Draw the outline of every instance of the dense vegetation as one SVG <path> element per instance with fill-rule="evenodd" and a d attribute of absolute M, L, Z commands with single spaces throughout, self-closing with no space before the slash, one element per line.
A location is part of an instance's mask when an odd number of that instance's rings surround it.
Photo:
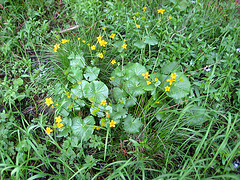
<path fill-rule="evenodd" d="M 240 165 L 240 77 L 240 30 L 238 9 L 239 5 L 232 1 L 226 1 L 154 0 L 125 1 L 115 0 L 109 1 L 93 0 L 89 1 L 81 0 L 50 0 L 46 1 L 36 0 L 0 0 L 0 40 L 1 62 L 0 67 L 1 89 L 0 99 L 0 169 L 1 179 L 151 179 L 239 179 Z"/>

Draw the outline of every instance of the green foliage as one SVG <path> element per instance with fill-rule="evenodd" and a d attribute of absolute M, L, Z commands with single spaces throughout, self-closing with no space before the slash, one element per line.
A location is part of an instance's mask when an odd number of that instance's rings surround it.
<path fill-rule="evenodd" d="M 52 0 L 44 2 L 38 0 L 28 1 L 0 1 L 1 50 L 0 77 L 1 81 L 0 90 L 0 167 L 1 179 L 110 179 L 239 179 L 239 142 L 239 111 L 240 107 L 239 64 L 239 16 L 235 2 L 174 0 L 166 1 L 101 1 L 97 0 L 91 1 L 76 0 L 70 1 L 56 1 Z M 157 11 L 163 9 L 163 14 Z"/>

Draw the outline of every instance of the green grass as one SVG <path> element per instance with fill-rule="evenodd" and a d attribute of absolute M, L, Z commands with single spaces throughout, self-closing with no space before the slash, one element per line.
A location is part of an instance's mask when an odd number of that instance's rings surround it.
<path fill-rule="evenodd" d="M 240 167 L 235 167 L 240 160 L 239 135 L 240 125 L 240 83 L 239 79 L 240 69 L 239 54 L 237 50 L 240 46 L 238 5 L 231 1 L 198 1 L 194 2 L 185 0 L 158 1 L 154 0 L 129 1 L 58 1 L 21 0 L 17 1 L 0 1 L 1 50 L 0 79 L 1 77 L 0 106 L 0 169 L 1 179 L 171 179 L 239 179 Z M 100 46 L 97 38 L 100 34 L 107 43 L 106 47 Z M 58 129 L 55 118 L 61 116 L 63 127 Z M 48 107 L 45 102 L 50 96 L 54 102 Z M 141 75 L 147 72 L 151 75 L 147 80 Z M 53 52 L 54 44 L 60 44 L 60 48 Z M 48 126 L 53 130 L 50 134 L 45 133 Z M 166 10 L 161 14 L 157 10 L 161 8 Z M 171 77 L 172 72 L 178 74 L 176 78 Z M 175 79 L 171 85 L 166 79 Z M 96 50 L 91 50 L 91 45 L 96 45 Z M 112 119 L 116 127 L 110 127 Z M 114 38 L 110 38 L 111 33 L 117 34 Z M 71 40 L 62 44 L 62 39 Z M 122 48 L 122 44 L 127 44 L 127 49 Z M 103 59 L 99 58 L 99 53 L 103 53 Z M 169 93 L 164 87 L 170 86 Z M 103 105 L 102 100 L 106 100 L 107 104 Z M 112 60 L 116 60 L 116 64 L 111 64 Z M 142 7 L 147 7 L 145 12 Z"/>

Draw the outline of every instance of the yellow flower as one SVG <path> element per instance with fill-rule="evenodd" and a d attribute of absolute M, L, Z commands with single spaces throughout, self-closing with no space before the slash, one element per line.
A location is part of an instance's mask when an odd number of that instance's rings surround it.
<path fill-rule="evenodd" d="M 114 39 L 114 38 L 116 34 L 112 33 L 111 34 L 110 38 Z"/>
<path fill-rule="evenodd" d="M 125 42 L 126 42 L 126 39 L 122 40 Z"/>
<path fill-rule="evenodd" d="M 99 41 L 100 46 L 106 47 L 107 42 L 104 40 L 100 40 L 102 41 Z"/>
<path fill-rule="evenodd" d="M 60 44 L 56 44 L 55 43 L 54 48 L 58 48 L 56 49 L 60 48 Z"/>
<path fill-rule="evenodd" d="M 100 130 L 100 127 L 98 126 L 97 125 L 96 130 Z"/>
<path fill-rule="evenodd" d="M 52 105 L 51 108 L 54 108 L 54 105 Z"/>
<path fill-rule="evenodd" d="M 123 49 L 127 49 L 127 44 L 123 44 L 122 47 Z"/>
<path fill-rule="evenodd" d="M 55 44 L 53 50 L 54 52 L 58 52 L 56 51 L 60 48 L 60 44 Z"/>
<path fill-rule="evenodd" d="M 156 103 L 157 104 L 159 104 L 158 100 Z"/>
<path fill-rule="evenodd" d="M 111 63 L 112 65 L 116 64 L 116 60 L 112 60 Z"/>
<path fill-rule="evenodd" d="M 61 43 L 63 44 L 70 41 L 71 40 L 66 39 L 62 39 L 62 42 Z"/>
<path fill-rule="evenodd" d="M 149 85 L 151 84 L 151 81 L 146 81 L 148 86 Z"/>
<path fill-rule="evenodd" d="M 53 131 L 50 127 L 47 127 L 46 129 L 46 133 L 49 134 Z"/>
<path fill-rule="evenodd" d="M 110 123 L 109 121 L 110 127 L 115 127 L 116 121 L 115 123 L 112 119 Z"/>
<path fill-rule="evenodd" d="M 137 17 L 133 16 L 133 20 L 134 19 Z"/>
<path fill-rule="evenodd" d="M 158 13 L 164 14 L 162 13 L 166 10 L 164 9 L 158 9 Z"/>
<path fill-rule="evenodd" d="M 81 37 L 77 38 L 79 40 L 82 38 L 79 38 Z"/>
<path fill-rule="evenodd" d="M 158 78 L 155 78 L 155 81 L 158 81 Z"/>
<path fill-rule="evenodd" d="M 56 106 L 60 105 L 58 104 L 57 102 Z"/>
<path fill-rule="evenodd" d="M 80 86 L 81 82 L 81 81 L 79 81 L 78 83 Z"/>
<path fill-rule="evenodd" d="M 168 86 L 165 87 L 165 92 L 169 91 L 170 89 L 170 87 Z"/>
<path fill-rule="evenodd" d="M 150 76 L 148 72 L 147 72 L 144 74 L 141 75 L 144 76 L 144 79 L 148 79 Z"/>
<path fill-rule="evenodd" d="M 58 128 L 62 129 L 60 128 L 64 126 L 63 125 L 62 123 L 57 123 L 57 128 Z"/>
<path fill-rule="evenodd" d="M 98 41 L 101 41 L 102 38 L 100 34 L 97 38 Z"/>
<path fill-rule="evenodd" d="M 104 100 L 99 104 L 105 106 L 107 104 L 106 100 Z"/>
<path fill-rule="evenodd" d="M 83 40 L 81 41 L 84 43 L 87 41 Z"/>
<path fill-rule="evenodd" d="M 175 79 L 178 75 L 175 73 L 171 73 L 171 78 Z"/>
<path fill-rule="evenodd" d="M 71 98 L 72 95 L 69 95 L 68 98 Z"/>
<path fill-rule="evenodd" d="M 101 28 L 105 31 L 106 28 L 105 27 Z"/>
<path fill-rule="evenodd" d="M 158 19 L 159 23 L 161 20 L 162 19 Z"/>
<path fill-rule="evenodd" d="M 105 122 L 102 122 L 101 125 L 102 128 L 105 124 Z"/>
<path fill-rule="evenodd" d="M 59 117 L 55 117 L 55 121 L 58 123 L 62 122 L 61 116 L 57 116 Z"/>
<path fill-rule="evenodd" d="M 90 46 L 90 43 L 88 43 L 87 46 Z"/>
<path fill-rule="evenodd" d="M 146 11 L 147 7 L 143 7 L 143 10 Z"/>
<path fill-rule="evenodd" d="M 172 78 L 170 79 L 165 80 L 170 83 L 169 84 L 169 85 L 173 85 L 172 84 L 175 80 L 172 79 Z"/>
<path fill-rule="evenodd" d="M 136 28 L 140 28 L 140 25 L 136 24 Z"/>
<path fill-rule="evenodd" d="M 103 56 L 103 53 L 99 53 L 98 55 L 100 59 L 101 58 L 102 60 Z"/>
<path fill-rule="evenodd" d="M 49 105 L 53 104 L 52 98 L 50 97 L 51 98 L 47 98 L 45 99 L 45 103 L 47 106 L 51 106 Z"/>
<path fill-rule="evenodd" d="M 93 44 L 91 47 L 91 50 L 95 50 L 96 48 L 95 44 L 94 46 Z"/>
<path fill-rule="evenodd" d="M 168 20 L 171 20 L 172 18 L 172 16 L 170 16 L 169 15 Z"/>
<path fill-rule="evenodd" d="M 110 116 L 108 112 L 106 112 L 106 117 L 109 118 Z"/>

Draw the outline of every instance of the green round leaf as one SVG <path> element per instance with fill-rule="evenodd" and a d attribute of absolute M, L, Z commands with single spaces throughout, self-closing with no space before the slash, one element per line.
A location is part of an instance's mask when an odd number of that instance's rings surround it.
<path fill-rule="evenodd" d="M 91 136 L 93 132 L 94 131 L 93 126 L 95 123 L 95 121 L 93 117 L 91 116 L 87 116 L 83 121 L 81 117 L 74 117 L 72 120 L 73 123 L 71 129 L 72 127 L 72 130 L 75 136 L 76 136 L 85 141 L 87 141 Z"/>
<path fill-rule="evenodd" d="M 94 81 L 89 84 L 88 84 L 84 87 L 84 91 L 85 97 L 89 99 L 91 101 L 95 100 L 93 101 L 100 103 L 102 103 L 100 102 L 108 98 L 108 89 L 106 85 L 102 82 L 98 81 Z"/>
<path fill-rule="evenodd" d="M 88 65 L 85 71 L 84 77 L 89 81 L 93 81 L 93 80 L 97 79 L 98 75 L 100 71 L 100 69 L 96 67 L 90 67 Z"/>
<path fill-rule="evenodd" d="M 135 119 L 130 115 L 128 115 L 125 119 L 123 123 L 124 125 L 124 130 L 129 133 L 138 133 L 139 131 L 139 129 L 142 125 L 141 120 L 140 122 L 139 118 Z"/>

